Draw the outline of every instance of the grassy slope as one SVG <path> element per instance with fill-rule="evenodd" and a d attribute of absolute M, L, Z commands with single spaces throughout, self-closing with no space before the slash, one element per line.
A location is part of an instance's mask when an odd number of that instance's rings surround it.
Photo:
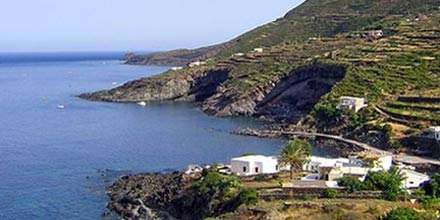
<path fill-rule="evenodd" d="M 246 52 L 252 50 L 252 48 L 263 46 L 273 46 L 285 42 L 302 42 L 306 40 L 310 37 L 328 37 L 333 36 L 338 33 L 357 30 L 391 15 L 401 15 L 405 16 L 410 15 L 415 16 L 419 13 L 425 13 L 440 5 L 440 0 L 425 0 L 422 5 L 419 0 L 400 0 L 396 1 L 384 0 L 378 0 L 374 1 L 366 0 L 307 0 L 303 4 L 287 13 L 284 17 L 255 29 L 233 40 L 229 48 L 221 52 L 222 55 L 229 55 L 235 52 Z"/>

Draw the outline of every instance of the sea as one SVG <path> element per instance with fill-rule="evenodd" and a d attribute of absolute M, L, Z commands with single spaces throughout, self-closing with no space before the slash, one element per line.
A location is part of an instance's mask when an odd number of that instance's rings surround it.
<path fill-rule="evenodd" d="M 122 104 L 86 101 L 76 97 L 82 93 L 112 88 L 134 79 L 151 76 L 166 71 L 169 67 L 138 66 L 126 65 L 119 60 L 125 53 L 119 52 L 59 52 L 55 53 L 0 53 L 0 220 L 31 220 L 35 219 L 66 220 L 99 220 L 106 209 L 108 199 L 104 190 L 122 175 L 149 172 L 169 172 L 186 168 L 188 164 L 203 164 L 226 163 L 233 157 L 248 153 L 271 155 L 277 154 L 285 141 L 232 135 L 231 132 L 238 128 L 266 126 L 263 122 L 242 118 L 221 118 L 211 117 L 203 113 L 197 104 L 185 103 L 149 103 L 145 106 L 134 104 Z"/>

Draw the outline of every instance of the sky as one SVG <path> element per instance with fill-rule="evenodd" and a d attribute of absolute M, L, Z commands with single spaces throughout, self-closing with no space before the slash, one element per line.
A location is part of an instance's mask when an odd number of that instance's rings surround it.
<path fill-rule="evenodd" d="M 141 51 L 164 50 L 180 48 L 192 48 L 224 42 L 265 23 L 272 21 L 282 16 L 291 9 L 299 4 L 304 0 L 0 0 L 0 52 L 61 51 Z"/>

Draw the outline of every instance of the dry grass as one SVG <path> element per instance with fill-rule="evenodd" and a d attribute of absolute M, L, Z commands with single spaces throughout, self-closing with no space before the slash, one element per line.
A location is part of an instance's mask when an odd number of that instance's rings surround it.
<path fill-rule="evenodd" d="M 317 199 L 309 201 L 291 200 L 292 204 L 304 204 L 303 206 L 299 207 L 295 205 L 286 209 L 283 204 L 287 201 L 276 201 L 266 202 L 262 201 L 259 205 L 262 209 L 267 210 L 272 219 L 283 219 L 306 220 L 317 220 L 315 219 L 324 220 L 352 219 L 361 220 L 376 220 L 379 216 L 395 207 L 408 206 L 412 206 L 412 204 L 405 202 L 392 202 L 381 200 L 361 200 L 339 199 Z"/>

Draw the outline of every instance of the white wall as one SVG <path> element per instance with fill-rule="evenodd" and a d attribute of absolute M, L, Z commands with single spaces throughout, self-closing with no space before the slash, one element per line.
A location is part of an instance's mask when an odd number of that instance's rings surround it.
<path fill-rule="evenodd" d="M 232 159 L 231 162 L 231 172 L 240 176 L 246 176 L 262 174 L 267 174 L 278 173 L 278 169 L 277 168 L 278 162 L 276 158 L 265 157 L 267 158 L 252 159 L 254 158 L 240 159 Z"/>
<path fill-rule="evenodd" d="M 421 184 L 425 182 L 430 180 L 429 176 L 419 173 L 413 172 L 415 171 L 410 171 L 402 170 L 402 174 L 406 179 L 402 181 L 402 184 L 407 188 L 419 188 Z"/>
<path fill-rule="evenodd" d="M 232 160 L 231 163 L 231 172 L 240 176 L 251 175 L 251 168 L 249 162 L 241 161 L 236 161 Z M 246 170 L 245 171 L 243 170 L 244 166 Z"/>

